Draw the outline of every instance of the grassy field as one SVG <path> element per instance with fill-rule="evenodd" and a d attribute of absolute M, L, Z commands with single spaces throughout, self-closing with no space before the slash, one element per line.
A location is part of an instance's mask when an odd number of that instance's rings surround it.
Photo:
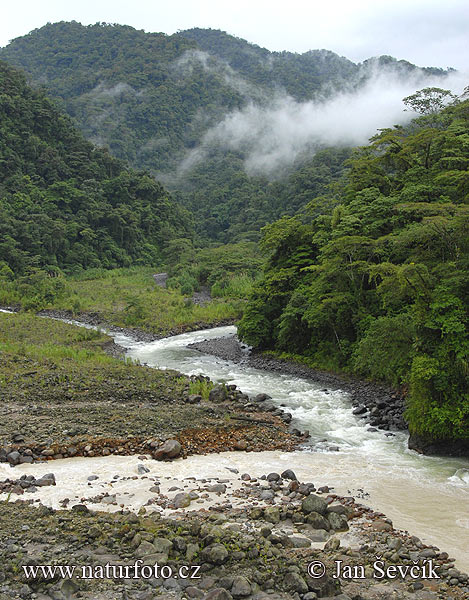
<path fill-rule="evenodd" d="M 188 379 L 174 372 L 151 369 L 114 358 L 105 353 L 104 348 L 112 343 L 111 339 L 99 332 L 82 329 L 64 323 L 27 314 L 0 314 L 0 413 L 5 414 L 0 420 L 0 442 L 7 443 L 14 432 L 20 432 L 23 436 L 39 443 L 51 438 L 57 442 L 71 436 L 127 437 L 177 429 L 179 416 L 182 423 L 190 422 L 190 407 L 183 403 L 183 393 L 190 383 Z M 179 404 L 180 412 L 174 413 L 174 406 Z"/>
<path fill-rule="evenodd" d="M 74 277 L 64 277 L 35 281 L 31 278 L 5 285 L 0 293 L 0 304 L 18 304 L 28 310 L 51 309 L 69 310 L 76 316 L 82 312 L 97 313 L 102 320 L 121 327 L 136 327 L 161 335 L 170 334 L 236 320 L 241 316 L 244 302 L 238 299 L 225 298 L 216 298 L 204 306 L 199 306 L 176 290 L 166 289 L 156 285 L 153 278 L 155 270 L 146 266 L 111 271 L 91 270 Z"/>

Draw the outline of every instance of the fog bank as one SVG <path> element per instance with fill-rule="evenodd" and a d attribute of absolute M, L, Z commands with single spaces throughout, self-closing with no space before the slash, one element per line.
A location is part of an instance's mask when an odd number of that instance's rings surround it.
<path fill-rule="evenodd" d="M 190 151 L 180 166 L 180 176 L 202 161 L 213 148 L 242 151 L 245 157 L 245 170 L 252 175 L 274 176 L 278 171 L 290 167 L 300 155 L 306 152 L 312 154 L 321 147 L 334 145 L 343 146 L 353 146 L 365 144 L 379 129 L 406 123 L 417 115 L 412 112 L 406 111 L 402 99 L 420 89 L 431 86 L 441 87 L 460 94 L 469 81 L 462 73 L 453 73 L 444 78 L 438 77 L 430 78 L 419 73 L 403 77 L 402 71 L 382 70 L 374 73 L 360 89 L 340 91 L 328 99 L 300 102 L 285 94 L 278 93 L 266 103 L 249 102 L 244 108 L 229 113 L 216 125 L 207 131 L 198 147 Z"/>

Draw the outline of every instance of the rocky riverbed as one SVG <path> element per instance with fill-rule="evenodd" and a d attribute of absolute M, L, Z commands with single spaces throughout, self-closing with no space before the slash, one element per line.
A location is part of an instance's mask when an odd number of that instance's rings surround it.
<path fill-rule="evenodd" d="M 230 467 L 221 467 L 225 472 L 213 477 L 184 469 L 182 478 L 178 462 L 156 464 L 142 456 L 134 459 L 114 457 L 118 461 L 133 460 L 131 473 L 121 461 L 121 474 L 110 476 L 112 468 L 102 473 L 96 458 L 82 474 L 83 484 L 78 496 L 70 496 L 64 476 L 67 461 L 57 462 L 57 473 L 42 473 L 40 465 L 28 465 L 16 468 L 31 471 L 30 475 L 22 474 L 13 484 L 21 487 L 27 481 L 37 489 L 16 500 L 13 491 L 0 512 L 1 539 L 0 544 L 0 598 L 51 600 L 86 598 L 91 600 L 168 598 L 181 599 L 229 600 L 239 598 L 258 600 L 281 599 L 308 600 L 333 597 L 337 600 L 452 600 L 461 600 L 469 596 L 468 577 L 456 569 L 450 556 L 436 548 L 428 546 L 406 532 L 397 531 L 383 514 L 371 511 L 351 497 L 336 496 L 325 484 L 318 488 L 314 481 L 299 481 L 293 468 L 256 475 Z M 74 577 L 46 576 L 38 572 L 27 577 L 23 569 L 41 565 L 76 565 Z M 94 577 L 80 578 L 83 568 Z M 150 569 L 159 564 L 158 576 Z M 128 567 L 127 577 L 119 570 Z M 51 483 L 37 486 L 42 479 Z M 198 467 L 203 470 L 200 456 Z"/>
<path fill-rule="evenodd" d="M 103 599 L 190 598 L 229 600 L 233 598 L 310 600 L 334 597 L 341 600 L 446 599 L 460 600 L 469 596 L 467 576 L 459 572 L 450 556 L 404 532 L 395 531 L 386 516 L 366 508 L 351 497 L 338 497 L 326 483 L 295 476 L 295 464 L 278 472 L 260 472 L 256 450 L 293 450 L 308 438 L 289 429 L 290 413 L 271 404 L 265 393 L 251 398 L 234 386 L 213 386 L 203 375 L 184 378 L 175 372 L 160 373 L 156 392 L 152 383 L 157 371 L 137 366 L 98 378 L 96 387 L 78 370 L 64 380 L 59 370 L 19 357 L 20 364 L 3 365 L 6 373 L 16 373 L 2 395 L 4 420 L 1 427 L 0 475 L 0 598 L 43 600 L 73 598 Z M 251 456 L 257 468 L 243 472 L 233 467 L 215 476 L 203 472 L 202 463 L 190 473 L 181 474 L 181 458 L 236 449 L 234 456 Z M 105 568 L 134 565 L 137 560 L 170 567 L 175 573 L 181 567 L 200 566 L 201 578 L 124 576 L 106 572 Z M 22 566 L 69 565 L 91 568 L 94 578 L 81 579 L 37 573 L 26 577 Z M 324 564 L 327 572 L 319 577 L 308 576 L 308 565 L 316 560 Z M 441 579 L 426 579 L 428 560 L 432 560 Z M 356 567 L 336 579 L 332 576 L 338 565 Z M 113 471 L 104 473 L 82 461 L 98 461 Z M 131 473 L 113 462 L 117 461 L 133 461 Z M 237 346 L 238 361 L 246 360 L 245 348 Z M 194 385 L 209 391 L 206 397 L 194 392 Z M 380 568 L 391 568 L 386 579 L 381 578 Z M 31 406 L 30 393 L 35 394 L 35 404 Z M 212 455 L 193 458 L 213 460 Z M 413 565 L 415 577 L 407 576 Z M 76 479 L 67 479 L 71 469 Z M 333 379 L 323 384 L 334 387 Z"/>
<path fill-rule="evenodd" d="M 35 405 L 18 404 L 12 395 L 3 399 L 1 412 L 9 417 L 0 430 L 0 461 L 14 465 L 81 456 L 92 457 L 96 456 L 127 455 L 150 452 L 155 458 L 168 439 L 174 438 L 180 445 L 179 456 L 232 450 L 247 451 L 274 450 L 293 450 L 307 439 L 307 435 L 287 427 L 292 416 L 282 410 L 253 401 L 234 386 L 213 386 L 206 401 L 199 394 L 190 394 L 190 382 L 175 390 L 168 386 L 167 396 L 161 396 L 161 384 L 157 395 L 132 382 L 130 389 L 121 377 L 117 391 L 113 385 L 111 400 L 105 383 L 101 381 L 99 390 L 86 389 L 85 397 L 74 399 L 72 394 L 68 401 L 63 398 L 63 390 L 57 391 L 61 398 L 52 403 L 48 394 L 41 403 L 40 393 L 35 393 Z M 192 376 L 194 382 L 204 380 L 203 376 Z M 151 375 L 156 372 L 152 369 L 140 367 Z M 174 374 L 164 373 L 165 378 L 174 378 Z"/>
<path fill-rule="evenodd" d="M 278 359 L 263 353 L 252 352 L 234 336 L 207 340 L 189 345 L 192 349 L 259 369 L 275 372 L 279 372 L 312 380 L 324 385 L 326 389 L 341 389 L 350 395 L 352 402 L 354 414 L 367 420 L 371 427 L 386 430 L 404 430 L 408 428 L 403 417 L 404 407 L 404 397 L 400 392 L 387 386 L 321 371 L 291 361 Z"/>

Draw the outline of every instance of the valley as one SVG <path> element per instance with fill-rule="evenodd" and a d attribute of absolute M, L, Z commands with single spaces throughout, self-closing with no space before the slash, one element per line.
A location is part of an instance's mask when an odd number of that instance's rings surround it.
<path fill-rule="evenodd" d="M 329 50 L 272 51 L 218 29 L 194 27 L 169 34 L 147 32 L 128 25 L 59 21 L 42 26 L 0 48 L 0 600 L 148 600 L 158 598 L 217 600 L 465 600 L 469 598 L 468 559 L 469 519 L 469 105 L 466 75 L 452 68 L 424 66 L 383 54 L 355 62 Z M 144 571 L 157 563 L 171 572 L 168 578 Z M 195 566 L 200 578 L 172 576 Z M 381 561 L 387 576 L 376 577 L 376 561 Z M 130 569 L 125 577 L 109 567 Z M 60 569 L 74 565 L 74 577 Z"/>

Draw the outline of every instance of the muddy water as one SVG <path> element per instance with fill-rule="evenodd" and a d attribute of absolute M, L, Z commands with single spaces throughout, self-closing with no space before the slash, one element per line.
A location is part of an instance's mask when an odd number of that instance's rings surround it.
<path fill-rule="evenodd" d="M 150 343 L 138 342 L 122 334 L 111 334 L 116 342 L 128 348 L 127 356 L 154 367 L 174 369 L 187 374 L 202 373 L 217 381 L 237 384 L 245 393 L 254 394 L 264 392 L 272 395 L 274 403 L 285 405 L 294 417 L 293 425 L 311 431 L 312 447 L 293 453 L 264 452 L 260 454 L 228 453 L 221 455 L 198 456 L 166 464 L 146 462 L 152 468 L 149 476 L 188 477 L 232 477 L 226 466 L 257 476 L 291 467 L 301 480 L 334 487 L 337 493 L 355 495 L 372 508 L 382 511 L 393 520 L 395 526 L 420 537 L 424 542 L 438 546 L 456 558 L 458 567 L 469 572 L 469 460 L 463 459 L 425 457 L 407 449 L 407 436 L 401 432 L 390 438 L 382 432 L 369 433 L 365 423 L 352 415 L 348 395 L 342 391 L 324 391 L 323 386 L 301 378 L 258 370 L 203 354 L 187 348 L 188 344 L 210 338 L 233 335 L 235 327 L 224 327 L 180 335 Z M 57 488 L 39 491 L 45 501 L 53 505 L 65 496 L 80 497 L 87 482 L 83 478 L 83 473 L 100 475 L 99 486 L 108 480 L 113 469 L 121 475 L 135 475 L 136 457 L 109 457 L 98 459 L 69 459 L 49 465 L 21 465 L 15 469 L 37 475 L 52 470 L 57 476 Z M 125 504 L 138 509 L 148 498 L 148 490 L 136 488 L 134 479 L 132 491 L 111 482 Z M 331 444 L 339 447 L 338 451 L 329 451 Z M 1 467 L 0 476 L 5 477 Z"/>
<path fill-rule="evenodd" d="M 261 459 L 247 455 L 235 459 L 247 469 L 258 470 L 255 464 L 262 464 L 261 471 L 278 470 L 291 465 L 301 477 L 316 483 L 333 485 L 339 493 L 363 496 L 364 503 L 387 514 L 398 528 L 406 529 L 427 543 L 435 544 L 456 557 L 460 567 L 469 572 L 469 460 L 421 456 L 407 449 L 407 435 L 399 431 L 394 437 L 386 437 L 383 432 L 368 432 L 366 423 L 351 414 L 349 396 L 343 391 L 324 391 L 324 386 L 301 378 L 258 370 L 203 354 L 187 348 L 187 344 L 205 339 L 233 335 L 235 327 L 224 327 L 181 335 L 149 343 L 131 343 L 121 339 L 122 344 L 129 347 L 128 356 L 155 367 L 176 369 L 187 374 L 202 373 L 214 380 L 237 385 L 245 392 L 251 394 L 264 392 L 270 394 L 276 404 L 287 406 L 294 418 L 293 424 L 300 428 L 309 430 L 316 450 L 284 455 L 271 453 Z M 339 447 L 339 451 L 326 451 L 331 444 Z"/>

